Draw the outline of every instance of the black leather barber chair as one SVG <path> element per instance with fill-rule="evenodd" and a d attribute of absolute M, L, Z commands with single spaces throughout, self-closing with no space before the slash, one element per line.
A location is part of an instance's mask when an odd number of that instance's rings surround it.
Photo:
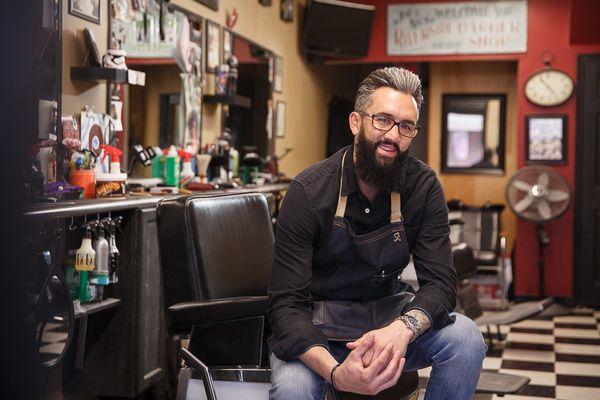
<path fill-rule="evenodd" d="M 177 398 L 185 398 L 190 377 L 202 379 L 207 399 L 216 400 L 216 390 L 212 380 L 244 382 L 251 380 L 269 382 L 269 375 L 264 363 L 265 314 L 268 300 L 267 291 L 270 280 L 274 239 L 267 199 L 263 194 L 252 193 L 243 195 L 213 196 L 195 196 L 184 198 L 167 198 L 157 204 L 157 214 L 161 263 L 168 332 L 177 339 L 189 338 L 188 349 L 182 348 L 180 354 L 189 368 L 181 370 Z"/>
<path fill-rule="evenodd" d="M 158 231 L 164 293 L 169 333 L 176 339 L 189 339 L 188 348 L 181 348 L 180 354 L 188 367 L 181 369 L 178 393 L 178 399 L 184 399 L 192 378 L 200 378 L 207 398 L 213 400 L 219 395 L 219 383 L 226 382 L 234 384 L 245 383 L 243 394 L 233 398 L 225 393 L 219 400 L 234 398 L 250 398 L 247 392 L 258 384 L 269 385 L 270 376 L 264 343 L 266 332 L 265 315 L 267 303 L 267 289 L 270 279 L 274 241 L 267 199 L 263 194 L 252 193 L 242 195 L 181 197 L 164 199 L 157 204 Z M 415 372 L 403 374 L 398 385 L 381 394 L 377 398 L 407 399 L 416 394 L 418 377 Z M 362 399 L 367 397 L 343 393 L 329 393 L 331 398 Z"/>

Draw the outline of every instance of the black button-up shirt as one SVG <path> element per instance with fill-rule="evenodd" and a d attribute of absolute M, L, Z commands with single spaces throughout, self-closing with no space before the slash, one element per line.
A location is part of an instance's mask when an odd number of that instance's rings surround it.
<path fill-rule="evenodd" d="M 314 253 L 326 244 L 332 225 L 338 199 L 342 154 L 349 148 L 343 171 L 342 194 L 348 196 L 345 216 L 356 234 L 365 234 L 390 222 L 390 193 L 379 193 L 372 203 L 360 192 L 352 155 L 353 146 L 342 150 L 300 173 L 292 182 L 286 194 L 278 219 L 268 315 L 272 333 L 268 343 L 277 358 L 287 361 L 294 359 L 315 345 L 327 346 L 327 338 L 312 322 L 312 298 L 310 288 Z M 432 322 L 432 329 L 439 329 L 453 322 L 449 315 L 456 303 L 456 274 L 452 264 L 451 244 L 449 239 L 448 210 L 441 185 L 432 169 L 410 155 L 406 165 L 407 171 L 406 182 L 400 193 L 401 197 L 405 231 L 420 287 L 414 299 L 405 310 L 419 309 L 426 313 Z"/>

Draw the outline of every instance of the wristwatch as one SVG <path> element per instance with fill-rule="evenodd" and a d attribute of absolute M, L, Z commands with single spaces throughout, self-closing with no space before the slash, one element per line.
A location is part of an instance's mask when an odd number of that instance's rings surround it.
<path fill-rule="evenodd" d="M 414 317 L 410 315 L 406 314 L 405 314 L 397 319 L 403 322 L 405 322 L 404 323 L 408 329 L 410 329 L 413 333 L 413 335 L 409 343 L 411 343 L 420 335 L 422 328 L 420 322 Z"/>

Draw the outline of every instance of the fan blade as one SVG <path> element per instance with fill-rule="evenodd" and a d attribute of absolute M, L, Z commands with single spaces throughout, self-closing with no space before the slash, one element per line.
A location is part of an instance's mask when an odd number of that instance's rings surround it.
<path fill-rule="evenodd" d="M 538 178 L 538 184 L 544 187 L 545 188 L 547 188 L 549 183 L 549 176 L 547 172 L 542 172 Z"/>
<path fill-rule="evenodd" d="M 528 192 L 531 190 L 532 186 L 527 183 L 523 181 L 518 180 L 514 180 L 513 183 L 514 187 L 522 191 L 524 191 Z"/>
<path fill-rule="evenodd" d="M 548 196 L 547 195 L 547 200 L 553 202 L 558 202 L 567 200 L 569 198 L 569 194 L 570 193 L 559 190 L 550 190 Z"/>
<path fill-rule="evenodd" d="M 542 200 L 537 203 L 537 208 L 540 215 L 543 219 L 547 220 L 551 218 L 552 216 L 551 210 L 549 205 L 547 201 Z"/>
<path fill-rule="evenodd" d="M 523 197 L 520 201 L 515 204 L 514 208 L 515 212 L 520 213 L 524 211 L 530 206 L 533 201 L 534 197 L 530 195 L 526 195 L 528 196 Z"/>

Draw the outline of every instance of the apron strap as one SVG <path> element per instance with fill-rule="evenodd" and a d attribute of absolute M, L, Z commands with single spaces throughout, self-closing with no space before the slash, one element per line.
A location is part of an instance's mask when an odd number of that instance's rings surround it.
<path fill-rule="evenodd" d="M 337 217 L 344 217 L 347 201 L 347 196 L 342 196 L 343 173 L 343 168 L 346 155 L 348 150 L 346 150 L 343 155 L 342 159 L 340 177 L 340 181 L 337 207 L 335 215 Z"/>
<path fill-rule="evenodd" d="M 390 222 L 393 223 L 401 221 L 403 221 L 403 218 L 401 210 L 401 199 L 400 194 L 396 192 L 392 192 L 390 198 L 391 196 L 391 207 Z"/>

